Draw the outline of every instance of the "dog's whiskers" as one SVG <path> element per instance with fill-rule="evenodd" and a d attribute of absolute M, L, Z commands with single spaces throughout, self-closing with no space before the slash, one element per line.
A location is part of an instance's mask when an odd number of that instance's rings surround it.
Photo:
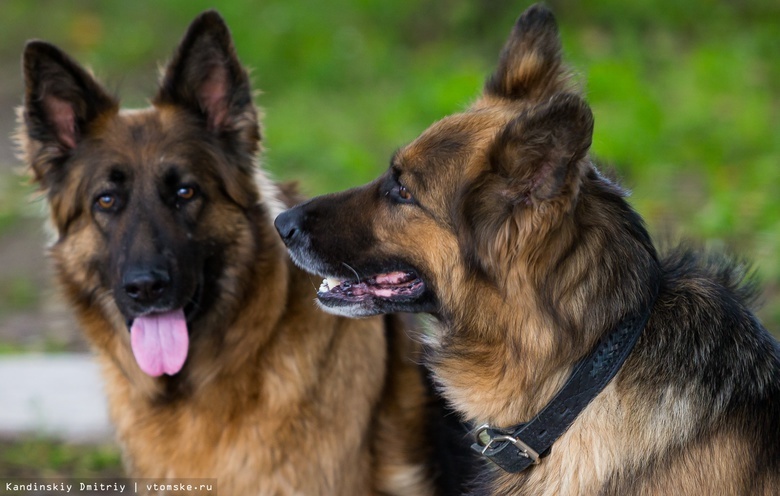
<path fill-rule="evenodd" d="M 360 277 L 357 271 L 352 267 L 348 264 L 344 262 L 342 262 L 342 266 L 343 265 L 353 272 L 355 274 L 357 282 L 360 283 Z"/>

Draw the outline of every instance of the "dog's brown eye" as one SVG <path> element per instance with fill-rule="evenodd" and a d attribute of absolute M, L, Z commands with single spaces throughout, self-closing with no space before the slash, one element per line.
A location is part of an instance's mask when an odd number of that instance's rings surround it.
<path fill-rule="evenodd" d="M 393 174 L 387 177 L 383 186 L 384 195 L 394 204 L 399 204 L 412 205 L 416 204 L 415 198 L 412 194 L 404 185 L 400 183 L 398 176 L 394 170 Z"/>
<path fill-rule="evenodd" d="M 177 191 L 177 197 L 183 200 L 191 200 L 195 195 L 195 190 L 193 187 L 186 186 L 180 187 Z"/>
<path fill-rule="evenodd" d="M 116 204 L 116 196 L 109 194 L 105 194 L 97 197 L 96 203 L 99 208 L 103 210 L 109 210 L 113 208 Z"/>

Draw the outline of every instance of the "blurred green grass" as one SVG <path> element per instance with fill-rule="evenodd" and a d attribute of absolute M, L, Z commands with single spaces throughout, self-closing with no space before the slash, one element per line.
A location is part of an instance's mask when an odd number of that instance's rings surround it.
<path fill-rule="evenodd" d="M 97 445 L 81 444 L 74 444 L 33 437 L 10 441 L 0 441 L 0 446 L 4 447 L 0 454 L 0 477 L 9 478 L 40 478 L 73 477 L 77 478 L 100 477 L 123 477 L 120 449 L 113 444 L 106 443 Z"/>
<path fill-rule="evenodd" d="M 762 317 L 773 331 L 780 327 L 780 140 L 780 4 L 775 0 L 715 1 L 648 0 L 635 2 L 558 0 L 548 2 L 558 15 L 566 56 L 585 86 L 596 117 L 593 152 L 633 190 L 633 202 L 657 235 L 674 239 L 685 236 L 730 249 L 755 261 L 767 295 Z M 449 0 L 334 0 L 329 2 L 228 0 L 217 5 L 229 24 L 242 62 L 253 68 L 254 87 L 263 90 L 256 100 L 264 109 L 265 165 L 278 178 L 299 180 L 306 195 L 343 189 L 370 180 L 385 168 L 391 152 L 442 116 L 465 107 L 479 91 L 516 16 L 529 4 L 524 2 Z M 55 42 L 91 68 L 131 106 L 142 106 L 153 92 L 158 64 L 167 58 L 193 16 L 215 3 L 203 0 L 170 0 L 128 2 L 4 0 L 0 7 L 0 60 L 18 60 L 25 39 L 36 37 Z M 18 202 L 7 201 L 0 193 L 0 229 L 18 213 Z"/>

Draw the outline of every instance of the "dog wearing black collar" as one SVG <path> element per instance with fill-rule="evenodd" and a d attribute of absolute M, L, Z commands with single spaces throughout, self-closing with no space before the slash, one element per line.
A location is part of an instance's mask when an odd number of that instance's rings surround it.
<path fill-rule="evenodd" d="M 594 120 L 590 109 L 561 61 L 561 46 L 554 17 L 545 7 L 533 6 L 519 18 L 480 97 L 468 109 L 438 121 L 393 156 L 389 170 L 371 184 L 315 199 L 278 216 L 275 224 L 298 266 L 326 277 L 318 291 L 319 305 L 333 313 L 355 317 L 390 312 L 424 312 L 434 316 L 428 363 L 448 401 L 474 426 L 475 449 L 487 459 L 482 480 L 474 482 L 474 494 L 533 495 L 635 494 L 672 495 L 777 494 L 780 489 L 780 347 L 752 313 L 753 286 L 745 280 L 745 268 L 723 256 L 681 247 L 659 254 L 640 217 L 626 201 L 627 192 L 600 172 L 589 156 Z"/>

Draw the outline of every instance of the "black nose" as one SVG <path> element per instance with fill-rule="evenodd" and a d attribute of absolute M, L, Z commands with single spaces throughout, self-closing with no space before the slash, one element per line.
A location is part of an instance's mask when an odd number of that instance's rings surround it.
<path fill-rule="evenodd" d="M 302 211 L 299 207 L 295 207 L 284 212 L 277 216 L 274 222 L 274 224 L 279 234 L 286 245 L 290 247 L 299 236 L 301 229 L 301 224 L 303 216 Z"/>
<path fill-rule="evenodd" d="M 141 304 L 149 304 L 155 302 L 165 295 L 171 283 L 170 276 L 167 270 L 157 269 L 135 269 L 126 271 L 123 277 L 123 288 L 126 294 L 134 301 Z"/>

